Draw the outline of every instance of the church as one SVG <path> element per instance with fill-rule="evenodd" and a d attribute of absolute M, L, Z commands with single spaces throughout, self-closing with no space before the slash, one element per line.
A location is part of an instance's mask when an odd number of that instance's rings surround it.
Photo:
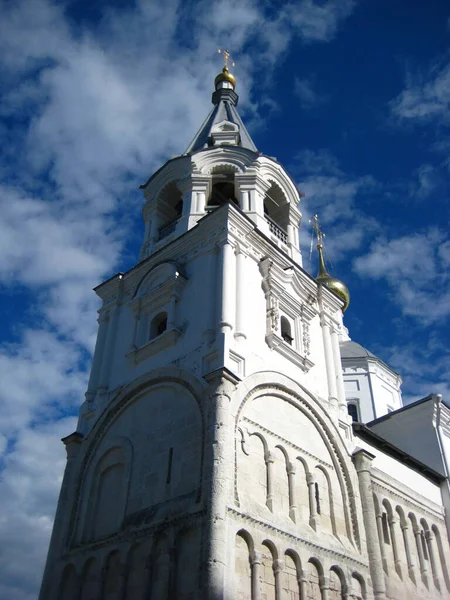
<path fill-rule="evenodd" d="M 328 273 L 323 260 L 323 235 L 316 217 L 314 221 L 319 255 L 319 274 L 315 278 L 303 268 L 299 243 L 300 197 L 296 184 L 278 161 L 257 149 L 239 115 L 236 83 L 225 52 L 225 66 L 215 79 L 211 112 L 184 153 L 169 160 L 143 184 L 145 233 L 138 262 L 130 271 L 115 275 L 94 289 L 102 303 L 90 378 L 76 431 L 64 437 L 67 459 L 39 600 L 416 600 L 450 598 L 450 404 L 433 394 L 411 405 L 402 406 L 400 375 L 350 337 L 342 319 L 350 299 L 346 286 Z"/>

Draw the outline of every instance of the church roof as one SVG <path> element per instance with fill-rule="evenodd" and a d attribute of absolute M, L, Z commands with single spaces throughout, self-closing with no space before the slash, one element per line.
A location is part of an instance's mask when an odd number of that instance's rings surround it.
<path fill-rule="evenodd" d="M 340 348 L 341 358 L 367 358 L 367 357 L 379 359 L 372 353 L 361 345 L 353 341 L 345 341 L 340 343 Z"/>
<path fill-rule="evenodd" d="M 248 132 L 235 106 L 231 101 L 221 98 L 218 103 L 213 108 L 203 124 L 186 150 L 185 154 L 193 153 L 210 146 L 211 135 L 213 128 L 222 122 L 226 121 L 238 126 L 239 135 L 239 141 L 238 146 L 257 152 L 257 149 Z"/>

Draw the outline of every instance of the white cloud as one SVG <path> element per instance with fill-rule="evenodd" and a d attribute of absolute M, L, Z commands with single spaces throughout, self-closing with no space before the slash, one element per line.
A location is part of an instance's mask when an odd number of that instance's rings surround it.
<path fill-rule="evenodd" d="M 426 75 L 413 77 L 409 75 L 405 89 L 391 102 L 391 109 L 394 116 L 401 120 L 407 121 L 428 122 L 433 119 L 437 119 L 448 123 L 448 111 L 450 104 L 450 64 L 434 66 Z"/>
<path fill-rule="evenodd" d="M 308 223 L 312 216 L 317 213 L 324 230 L 328 235 L 325 242 L 325 246 L 333 262 L 338 262 L 360 247 L 363 241 L 367 241 L 378 231 L 379 225 L 377 221 L 364 213 L 358 206 L 357 199 L 377 189 L 378 184 L 371 175 L 359 177 L 353 177 L 342 171 L 336 158 L 326 150 L 317 152 L 309 151 L 303 152 L 296 157 L 297 162 L 294 168 L 297 175 L 299 188 L 305 195 L 301 207 L 303 218 L 303 224 L 300 231 L 301 240 L 304 248 L 308 247 L 311 229 Z"/>
<path fill-rule="evenodd" d="M 336 35 L 338 27 L 351 13 L 354 9 L 356 4 L 353 0 L 330 0 L 327 2 L 315 2 L 312 0 L 301 0 L 299 3 L 291 4 L 286 11 L 293 26 L 306 42 L 319 41 L 329 41 Z"/>
<path fill-rule="evenodd" d="M 449 279 L 446 267 L 448 241 L 444 233 L 435 229 L 429 231 L 388 240 L 380 238 L 373 243 L 367 255 L 356 258 L 353 263 L 354 269 L 361 277 L 369 277 L 376 280 L 384 280 L 390 285 L 392 298 L 404 315 L 412 317 L 424 325 L 435 323 L 450 315 L 450 290 Z"/>
<path fill-rule="evenodd" d="M 325 101 L 325 96 L 318 94 L 314 87 L 312 80 L 310 79 L 296 77 L 294 81 L 294 95 L 299 99 L 301 107 L 306 110 L 309 110 L 323 104 Z"/>

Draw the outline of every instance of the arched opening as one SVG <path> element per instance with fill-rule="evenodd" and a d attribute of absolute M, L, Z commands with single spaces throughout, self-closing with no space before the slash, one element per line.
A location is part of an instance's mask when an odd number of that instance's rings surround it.
<path fill-rule="evenodd" d="M 166 312 L 161 312 L 152 319 L 150 326 L 150 339 L 154 339 L 166 331 L 167 327 L 167 323 L 168 321 Z"/>
<path fill-rule="evenodd" d="M 281 336 L 284 341 L 291 345 L 292 345 L 293 339 L 294 339 L 292 335 L 291 325 L 289 321 L 285 316 L 281 316 L 280 320 L 280 324 Z"/>
<path fill-rule="evenodd" d="M 237 600 L 247 600 L 251 598 L 252 590 L 252 579 L 254 579 L 251 557 L 253 553 L 253 543 L 248 533 L 244 531 L 239 531 L 236 536 L 235 541 L 235 566 L 234 571 L 235 583 L 234 598 Z"/>
<path fill-rule="evenodd" d="M 289 220 L 289 204 L 281 189 L 276 183 L 272 182 L 271 186 L 267 191 L 264 198 L 264 213 L 266 220 L 268 223 L 272 234 L 286 244 L 288 240 L 287 231 Z"/>
<path fill-rule="evenodd" d="M 211 193 L 207 204 L 207 208 L 212 209 L 232 201 L 235 205 L 240 205 L 236 197 L 235 186 L 235 172 L 234 168 L 226 165 L 221 165 L 213 169 L 211 173 L 212 177 L 211 186 Z"/>
<path fill-rule="evenodd" d="M 167 236 L 174 231 L 178 220 L 182 216 L 183 205 L 182 194 L 175 182 L 170 182 L 163 190 L 160 195 L 158 206 L 159 220 L 158 239 L 160 240 Z"/>
<path fill-rule="evenodd" d="M 59 595 L 58 596 L 59 600 L 76 600 L 77 596 L 78 579 L 76 569 L 73 564 L 69 564 L 65 566 L 62 575 L 60 585 Z"/>
<path fill-rule="evenodd" d="M 348 413 L 352 419 L 353 422 L 358 422 L 360 421 L 359 412 L 359 406 L 357 402 L 355 401 L 350 401 L 347 403 L 347 407 Z"/>

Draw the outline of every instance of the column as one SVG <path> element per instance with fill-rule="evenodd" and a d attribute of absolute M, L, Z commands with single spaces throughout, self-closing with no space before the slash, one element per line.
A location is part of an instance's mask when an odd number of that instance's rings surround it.
<path fill-rule="evenodd" d="M 419 560 L 420 566 L 421 576 L 422 580 L 426 587 L 428 587 L 428 574 L 424 558 L 422 544 L 421 533 L 419 527 L 414 527 L 414 533 Z"/>
<path fill-rule="evenodd" d="M 353 454 L 353 461 L 357 471 L 365 531 L 370 571 L 372 581 L 374 597 L 377 600 L 386 600 L 386 594 L 385 581 L 376 520 L 374 512 L 374 507 L 371 476 L 372 461 L 375 456 L 364 450 L 359 450 Z"/>
<path fill-rule="evenodd" d="M 299 588 L 300 594 L 300 600 L 306 600 L 307 598 L 307 592 L 308 574 L 306 570 L 302 570 L 299 578 L 298 579 Z"/>
<path fill-rule="evenodd" d="M 167 329 L 171 329 L 175 328 L 176 318 L 176 301 L 177 299 L 175 294 L 172 294 L 170 298 L 169 307 L 168 306 L 167 325 Z"/>
<path fill-rule="evenodd" d="M 282 587 L 281 574 L 284 568 L 284 564 L 282 560 L 276 559 L 273 562 L 273 568 L 275 583 L 275 596 L 276 600 L 281 600 L 282 596 Z"/>
<path fill-rule="evenodd" d="M 286 469 L 288 481 L 289 499 L 289 514 L 291 519 L 296 523 L 296 518 L 297 508 L 295 496 L 295 474 L 296 472 L 295 465 L 288 461 L 286 465 Z"/>
<path fill-rule="evenodd" d="M 227 550 L 225 541 L 227 537 L 226 519 L 228 476 L 228 466 L 233 464 L 232 445 L 229 440 L 230 436 L 229 427 L 229 406 L 232 395 L 239 381 L 225 371 L 220 371 L 204 377 L 209 385 L 209 402 L 207 418 L 205 469 L 205 488 L 209 497 L 209 508 L 207 517 L 206 554 L 206 591 L 205 598 L 217 600 L 223 599 L 224 589 L 225 573 L 227 562 Z"/>
<path fill-rule="evenodd" d="M 102 360 L 99 384 L 99 388 L 108 389 L 110 366 L 113 351 L 117 325 L 118 307 L 117 305 L 110 309 L 104 350 Z"/>
<path fill-rule="evenodd" d="M 437 565 L 436 558 L 433 541 L 434 541 L 434 537 L 431 531 L 429 529 L 425 534 L 427 544 L 428 552 L 430 559 L 434 583 L 437 589 L 440 590 L 441 588 L 440 581 L 438 575 Z"/>
<path fill-rule="evenodd" d="M 234 336 L 237 339 L 246 339 L 246 334 L 245 332 L 247 324 L 246 312 L 247 304 L 245 278 L 245 260 L 246 256 L 243 252 L 241 248 L 238 247 L 236 257 L 236 328 Z"/>
<path fill-rule="evenodd" d="M 405 550 L 407 562 L 408 572 L 410 579 L 416 584 L 415 570 L 414 568 L 415 566 L 412 560 L 411 550 L 409 545 L 408 530 L 409 530 L 407 522 L 403 520 L 400 525 L 401 526 L 402 534 Z"/>
<path fill-rule="evenodd" d="M 250 210 L 250 194 L 249 190 L 242 190 L 241 188 L 240 193 L 240 206 L 242 210 L 242 211 L 247 212 Z"/>
<path fill-rule="evenodd" d="M 338 335 L 337 330 L 333 328 L 331 332 L 331 338 L 333 355 L 335 374 L 336 381 L 337 395 L 339 407 L 345 410 L 345 414 L 347 414 L 347 405 L 346 401 L 342 371 L 341 357 L 340 352 Z"/>
<path fill-rule="evenodd" d="M 311 473 L 307 473 L 306 477 L 306 481 L 308 488 L 308 492 L 310 511 L 309 525 L 315 530 L 317 530 L 318 519 L 316 503 L 315 496 L 315 481 L 313 476 Z"/>
<path fill-rule="evenodd" d="M 138 301 L 138 305 L 134 308 L 133 313 L 133 331 L 131 343 L 130 348 L 131 351 L 137 348 L 138 342 L 138 332 L 140 317 L 141 308 L 140 305 L 140 298 Z"/>
<path fill-rule="evenodd" d="M 219 329 L 223 334 L 233 329 L 234 312 L 235 304 L 235 256 L 232 245 L 227 241 L 221 247 L 219 258 L 219 267 L 218 271 L 219 277 Z"/>
<path fill-rule="evenodd" d="M 273 475 L 272 470 L 274 461 L 274 457 L 269 451 L 265 451 L 264 458 L 266 466 L 267 495 L 266 500 L 266 504 L 269 509 L 273 512 Z"/>
<path fill-rule="evenodd" d="M 91 369 L 88 386 L 86 394 L 86 398 L 89 402 L 93 400 L 99 380 L 101 367 L 105 344 L 108 325 L 107 313 L 101 312 L 98 319 L 99 327 L 95 347 Z"/>
<path fill-rule="evenodd" d="M 382 515 L 379 510 L 376 514 L 376 520 L 377 530 L 379 542 L 383 568 L 386 573 L 388 573 L 388 568 L 386 556 L 384 546 L 384 538 L 382 522 Z"/>
<path fill-rule="evenodd" d="M 335 372 L 330 330 L 329 324 L 328 324 L 324 315 L 321 315 L 321 323 L 325 357 L 329 398 L 333 403 L 337 398 L 337 393 Z"/>
<path fill-rule="evenodd" d="M 54 571 L 55 563 L 63 553 L 63 549 L 67 542 L 67 526 L 70 515 L 71 505 L 74 497 L 73 486 L 76 479 L 77 470 L 75 463 L 83 438 L 80 433 L 75 432 L 62 440 L 66 448 L 67 460 L 62 482 L 60 494 L 55 515 L 53 528 L 39 597 L 39 600 L 47 600 L 52 597 L 52 591 L 51 587 L 54 580 Z M 81 582 L 80 576 L 77 583 Z M 61 582 L 57 581 L 58 586 Z"/>
<path fill-rule="evenodd" d="M 322 576 L 320 576 L 319 581 L 319 585 L 321 592 L 321 600 L 328 600 L 329 585 L 329 581 L 328 577 Z"/>
<path fill-rule="evenodd" d="M 389 528 L 391 539 L 394 559 L 395 567 L 397 573 L 402 580 L 401 561 L 399 556 L 396 535 L 396 526 L 397 520 L 394 516 L 390 515 L 388 518 Z"/>
<path fill-rule="evenodd" d="M 260 553 L 255 551 L 251 559 L 251 600 L 261 600 L 260 581 L 260 566 L 262 562 L 262 558 Z"/>

